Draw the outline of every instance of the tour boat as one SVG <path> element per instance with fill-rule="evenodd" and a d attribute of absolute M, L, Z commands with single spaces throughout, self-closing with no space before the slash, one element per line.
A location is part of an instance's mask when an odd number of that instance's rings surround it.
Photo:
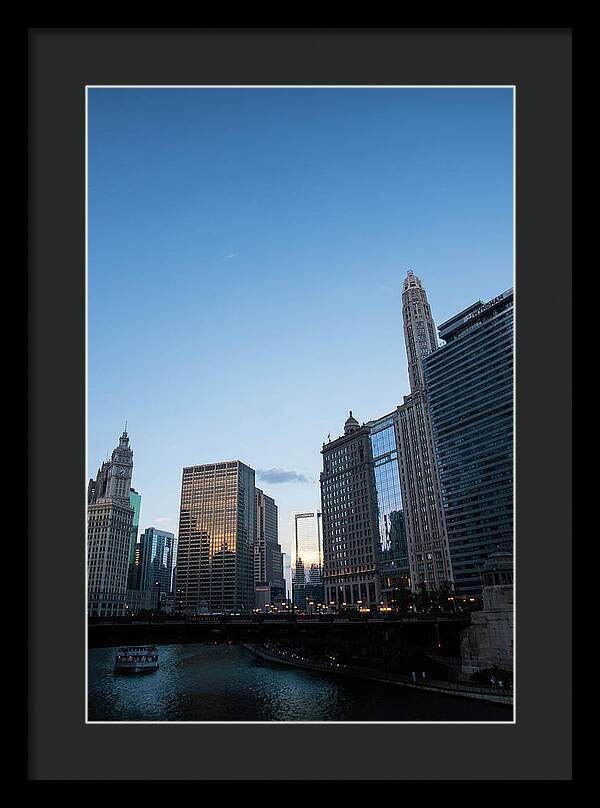
<path fill-rule="evenodd" d="M 158 661 L 158 650 L 155 646 L 143 645 L 141 646 L 127 646 L 118 649 L 115 662 L 115 671 L 131 673 L 138 673 L 149 672 L 157 670 L 159 666 Z"/>

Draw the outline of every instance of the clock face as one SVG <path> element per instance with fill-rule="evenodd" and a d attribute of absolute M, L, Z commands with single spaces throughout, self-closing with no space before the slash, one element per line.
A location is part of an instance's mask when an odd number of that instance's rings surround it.
<path fill-rule="evenodd" d="M 120 476 L 124 476 L 126 473 L 126 469 L 121 467 L 119 469 L 118 467 L 117 474 Z"/>

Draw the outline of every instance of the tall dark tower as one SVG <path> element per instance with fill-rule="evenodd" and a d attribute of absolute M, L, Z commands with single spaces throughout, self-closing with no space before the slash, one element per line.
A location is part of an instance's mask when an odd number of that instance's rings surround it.
<path fill-rule="evenodd" d="M 438 346 L 435 326 L 428 301 L 426 292 L 419 278 L 409 270 L 403 284 L 403 291 L 402 295 L 404 332 L 408 363 L 408 369 L 411 392 L 419 391 L 424 389 L 423 358 L 434 351 Z"/>
<path fill-rule="evenodd" d="M 481 574 L 487 559 L 495 552 L 512 553 L 513 543 L 513 290 L 509 289 L 484 304 L 481 299 L 440 325 L 439 332 L 444 344 L 424 361 L 427 396 L 446 515 L 448 539 L 457 593 L 465 595 L 479 595 L 482 590 Z"/>
<path fill-rule="evenodd" d="M 283 566 L 283 556 L 278 539 L 278 508 L 274 500 L 257 487 L 255 491 L 256 501 L 256 531 L 254 541 L 254 578 L 256 605 L 262 607 L 262 594 L 269 598 L 264 603 L 282 602 L 285 598 L 285 586 Z"/>

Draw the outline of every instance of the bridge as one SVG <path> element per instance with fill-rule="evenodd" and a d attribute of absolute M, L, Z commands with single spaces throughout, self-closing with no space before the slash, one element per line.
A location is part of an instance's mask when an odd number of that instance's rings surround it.
<path fill-rule="evenodd" d="M 247 616 L 210 615 L 182 620 L 117 620 L 110 622 L 90 621 L 88 628 L 88 643 L 90 647 L 108 646 L 113 647 L 130 644 L 241 643 L 263 646 L 267 643 L 277 647 L 299 651 L 314 659 L 334 658 L 347 664 L 355 665 L 368 662 L 384 669 L 402 672 L 418 669 L 445 679 L 455 678 L 460 665 L 460 631 L 470 624 L 470 612 L 376 617 L 344 617 L 328 615 L 314 616 L 281 615 Z"/>

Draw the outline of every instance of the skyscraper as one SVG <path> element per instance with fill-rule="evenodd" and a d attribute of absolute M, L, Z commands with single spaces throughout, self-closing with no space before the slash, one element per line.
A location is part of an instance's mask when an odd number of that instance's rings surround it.
<path fill-rule="evenodd" d="M 172 591 L 173 579 L 176 557 L 175 538 L 173 533 L 165 531 L 149 526 L 140 537 L 139 584 L 139 589 L 156 591 L 164 595 L 170 595 Z"/>
<path fill-rule="evenodd" d="M 293 514 L 294 522 L 295 566 L 301 568 L 306 573 L 309 568 L 314 567 L 318 570 L 322 570 L 322 514 L 318 509 L 313 511 L 297 512 Z"/>
<path fill-rule="evenodd" d="M 425 389 L 404 397 L 404 403 L 397 408 L 396 417 L 400 468 L 408 546 L 411 584 L 414 591 L 423 583 L 430 589 L 439 588 L 440 584 L 453 581 L 452 569 L 444 516 L 439 477 L 437 469 L 427 394 Z"/>
<path fill-rule="evenodd" d="M 134 514 L 131 535 L 129 555 L 128 581 L 127 586 L 128 589 L 139 589 L 139 567 L 136 563 L 136 551 L 137 547 L 141 504 L 141 495 L 132 487 L 129 496 L 130 504 L 134 510 Z"/>
<path fill-rule="evenodd" d="M 481 592 L 480 570 L 486 558 L 496 552 L 512 552 L 513 532 L 513 290 L 509 289 L 486 303 L 478 301 L 441 325 L 439 332 L 444 345 L 425 359 L 424 367 L 444 505 L 448 537 L 456 589 L 460 594 L 477 594 Z"/>
<path fill-rule="evenodd" d="M 380 552 L 377 508 L 370 441 L 370 429 L 368 425 L 361 426 L 351 413 L 345 423 L 343 435 L 323 445 L 323 470 L 320 477 L 323 518 L 323 549 L 325 598 L 328 604 L 338 608 L 348 606 L 376 607 L 380 604 L 381 586 L 379 571 Z"/>
<path fill-rule="evenodd" d="M 268 602 L 272 603 L 275 599 L 279 603 L 285 599 L 285 585 L 283 565 L 283 555 L 278 540 L 278 508 L 273 499 L 257 488 L 256 493 L 256 532 L 254 544 L 254 585 L 260 587 L 263 595 L 268 587 Z"/>
<path fill-rule="evenodd" d="M 424 389 L 423 358 L 436 349 L 437 343 L 435 326 L 425 290 L 419 278 L 415 276 L 413 272 L 409 270 L 403 284 L 402 303 L 404 333 L 407 356 L 410 388 L 412 392 Z"/>
<path fill-rule="evenodd" d="M 176 603 L 181 612 L 194 614 L 204 610 L 228 612 L 253 609 L 254 604 L 254 565 L 253 550 L 256 528 L 255 470 L 238 461 L 230 461 L 183 468 L 176 571 Z"/>
<path fill-rule="evenodd" d="M 129 445 L 129 438 L 125 429 L 119 440 L 119 444 L 112 453 L 111 459 L 102 464 L 95 480 L 90 480 L 88 486 L 88 615 L 101 617 L 120 616 L 125 613 L 125 604 L 130 546 L 134 514 L 129 497 L 133 468 L 133 452 Z"/>
<path fill-rule="evenodd" d="M 292 599 L 295 606 L 303 610 L 307 610 L 309 604 L 323 604 L 325 599 L 323 584 L 322 520 L 322 515 L 318 508 L 314 510 L 294 513 L 294 552 L 295 558 L 292 576 Z"/>
<path fill-rule="evenodd" d="M 380 570 L 382 597 L 386 603 L 394 603 L 400 590 L 410 588 L 410 570 L 408 552 L 405 507 L 402 499 L 400 470 L 397 439 L 397 413 L 393 412 L 375 421 L 370 422 L 370 441 L 373 470 L 380 559 Z"/>
<path fill-rule="evenodd" d="M 423 583 L 430 589 L 439 587 L 442 583 L 452 581 L 452 571 L 433 438 L 423 364 L 426 358 L 437 351 L 435 326 L 425 290 L 419 278 L 409 271 L 403 285 L 403 319 L 411 392 L 397 409 L 396 420 L 401 489 L 404 509 L 411 584 L 414 591 Z"/>

